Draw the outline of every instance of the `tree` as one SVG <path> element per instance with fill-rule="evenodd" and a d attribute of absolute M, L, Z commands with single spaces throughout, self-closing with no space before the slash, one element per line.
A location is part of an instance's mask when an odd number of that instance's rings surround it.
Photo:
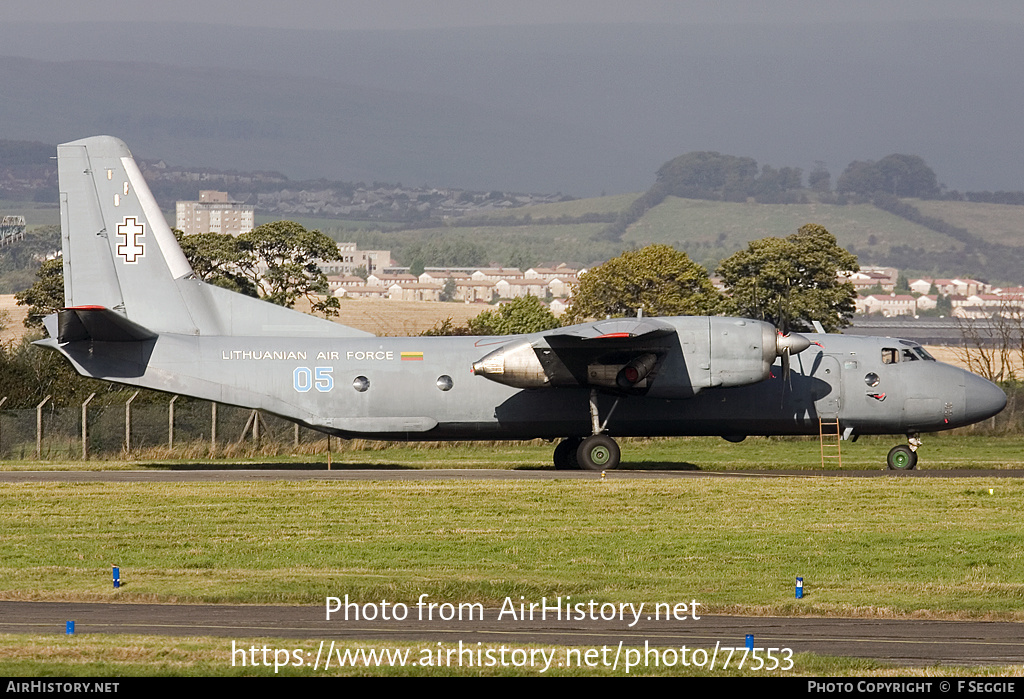
<path fill-rule="evenodd" d="M 629 251 L 592 269 L 582 276 L 567 313 L 568 319 L 576 323 L 588 318 L 635 316 L 638 308 L 646 315 L 701 315 L 716 314 L 722 309 L 723 299 L 711 283 L 705 268 L 694 262 L 683 252 L 678 251 L 668 245 L 656 244 L 633 251 Z"/>
<path fill-rule="evenodd" d="M 831 189 L 831 176 L 824 163 L 816 160 L 815 167 L 809 175 L 808 183 L 810 188 L 815 191 L 821 193 L 828 193 Z"/>
<path fill-rule="evenodd" d="M 927 199 L 936 198 L 940 192 L 936 175 L 920 156 L 897 154 L 891 154 L 877 162 L 856 161 L 850 164 L 837 181 L 837 191 L 869 196 L 880 192 L 898 197 L 917 197 Z"/>
<path fill-rule="evenodd" d="M 470 335 L 507 335 L 533 333 L 560 327 L 561 323 L 536 296 L 522 296 L 503 304 L 496 309 L 485 311 L 467 322 Z"/>
<path fill-rule="evenodd" d="M 432 328 L 420 334 L 426 336 L 508 335 L 533 333 L 560 327 L 561 323 L 538 298 L 531 296 L 524 296 L 512 300 L 493 310 L 484 311 L 463 325 L 455 325 L 451 317 L 437 323 Z"/>
<path fill-rule="evenodd" d="M 758 172 L 757 162 L 751 158 L 743 158 L 712 152 L 692 152 L 677 157 L 661 166 L 657 173 L 657 181 L 668 194 L 681 197 L 705 199 L 723 199 L 729 201 L 743 201 L 751 191 Z"/>
<path fill-rule="evenodd" d="M 238 238 L 229 234 L 210 233 L 187 235 L 175 228 L 174 233 L 185 256 L 198 278 L 211 284 L 253 297 L 258 297 L 256 284 L 245 275 L 255 267 L 252 249 Z"/>
<path fill-rule="evenodd" d="M 65 304 L 64 295 L 63 260 L 60 256 L 43 262 L 36 274 L 36 282 L 30 287 L 20 292 L 15 295 L 17 304 L 30 306 L 24 325 L 30 328 L 42 328 L 42 318 L 63 309 Z"/>
<path fill-rule="evenodd" d="M 923 159 L 914 155 L 892 154 L 879 161 L 876 165 L 881 177 L 885 192 L 898 197 L 917 197 L 926 199 L 937 198 L 940 192 L 937 177 L 932 169 L 928 167 Z"/>
<path fill-rule="evenodd" d="M 457 290 L 457 284 L 454 278 L 449 278 L 444 283 L 440 296 L 440 301 L 445 302 L 451 302 L 455 301 Z"/>
<path fill-rule="evenodd" d="M 340 260 L 341 256 L 336 243 L 332 239 L 318 231 L 309 231 L 299 224 L 291 221 L 278 221 L 259 226 L 239 237 L 240 244 L 251 251 L 254 266 L 241 270 L 257 287 L 262 298 L 282 306 L 293 307 L 299 297 L 303 296 L 310 300 L 312 310 L 327 315 L 338 315 L 339 300 L 330 295 L 326 275 L 319 269 L 319 262 Z"/>
<path fill-rule="evenodd" d="M 859 270 L 856 257 L 839 246 L 834 237 L 823 226 L 808 223 L 795 234 L 784 238 L 770 237 L 751 242 L 746 250 L 739 251 L 722 262 L 717 271 L 726 285 L 733 311 L 742 316 L 768 321 L 784 330 L 812 330 L 812 321 L 818 320 L 829 333 L 848 325 L 855 309 L 854 301 L 856 293 L 850 281 L 840 281 L 839 272 Z"/>

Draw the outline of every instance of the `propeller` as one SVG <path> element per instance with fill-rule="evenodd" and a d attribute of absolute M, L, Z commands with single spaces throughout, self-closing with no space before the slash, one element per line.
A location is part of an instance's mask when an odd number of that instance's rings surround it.
<path fill-rule="evenodd" d="M 778 332 L 776 339 L 776 354 L 781 358 L 782 362 L 783 380 L 788 383 L 790 378 L 790 361 L 791 355 L 800 353 L 809 347 L 811 343 L 809 339 L 798 333 L 791 333 L 785 334 Z"/>

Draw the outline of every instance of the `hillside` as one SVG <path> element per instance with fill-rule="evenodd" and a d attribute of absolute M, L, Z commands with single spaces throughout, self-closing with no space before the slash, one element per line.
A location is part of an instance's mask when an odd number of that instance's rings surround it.
<path fill-rule="evenodd" d="M 1024 206 L 1000 204 L 961 202 L 908 200 L 925 215 L 937 217 L 953 225 L 967 229 L 972 234 L 990 242 L 1013 246 L 1024 246 Z"/>
<path fill-rule="evenodd" d="M 966 269 L 956 267 L 964 243 L 867 204 L 846 205 L 734 203 L 669 197 L 628 228 L 621 243 L 592 239 L 602 231 L 605 224 L 560 224 L 551 222 L 561 217 L 577 218 L 589 214 L 606 214 L 626 207 L 637 195 L 618 195 L 519 208 L 492 214 L 496 219 L 513 217 L 518 225 L 433 228 L 369 234 L 375 244 L 389 246 L 397 260 L 404 263 L 402 252 L 406 246 L 438 237 L 484 248 L 486 260 L 513 264 L 517 255 L 527 266 L 554 260 L 585 266 L 608 259 L 624 249 L 654 243 L 668 243 L 686 252 L 712 270 L 720 260 L 760 237 L 790 235 L 805 223 L 820 223 L 835 235 L 840 244 L 858 254 L 864 264 L 886 264 L 892 259 L 927 260 L 929 265 L 915 270 L 904 264 L 910 272 L 987 276 L 974 265 Z M 1020 237 L 1012 242 L 1017 219 L 1024 231 L 1024 207 L 962 202 L 924 202 L 910 200 L 928 215 L 938 215 L 971 231 L 987 242 L 1024 245 Z M 945 266 L 935 270 L 934 260 L 946 260 Z"/>
<path fill-rule="evenodd" d="M 639 194 L 622 194 L 499 210 L 467 219 L 452 219 L 447 226 L 402 230 L 381 230 L 398 224 L 309 217 L 297 218 L 307 228 L 318 229 L 340 241 L 352 241 L 367 249 L 390 249 L 398 264 L 410 264 L 407 250 L 442 240 L 447 247 L 467 250 L 473 259 L 465 264 L 498 264 L 527 267 L 554 260 L 587 267 L 604 261 L 627 248 L 652 243 L 671 243 L 711 270 L 722 259 L 759 237 L 792 235 L 804 223 L 820 223 L 836 236 L 840 244 L 858 254 L 863 264 L 883 264 L 901 267 L 909 274 L 932 274 L 940 276 L 972 276 L 999 283 L 1024 284 L 1024 265 L 1002 264 L 1003 274 L 987 269 L 985 257 L 962 257 L 963 243 L 868 204 L 839 205 L 734 203 L 669 197 L 628 228 L 621 242 L 596 239 L 607 224 L 574 222 L 588 215 L 609 216 L 627 207 Z M 909 200 L 924 216 L 937 217 L 990 244 L 1011 246 L 1024 252 L 1024 206 L 952 201 Z M 0 212 L 25 214 L 31 226 L 59 222 L 57 205 L 0 201 Z M 259 213 L 258 224 L 280 219 Z M 443 261 L 423 260 L 428 265 L 449 264 Z"/>

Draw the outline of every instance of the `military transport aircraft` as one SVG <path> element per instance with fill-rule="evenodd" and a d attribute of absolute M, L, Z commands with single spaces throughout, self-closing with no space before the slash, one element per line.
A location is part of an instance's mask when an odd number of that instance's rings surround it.
<path fill-rule="evenodd" d="M 39 343 L 63 354 L 81 375 L 265 411 L 332 435 L 396 440 L 561 439 L 553 454 L 557 468 L 615 469 L 621 456 L 614 436 L 717 435 L 736 442 L 748 435 L 814 435 L 826 421 L 847 439 L 862 434 L 907 434 L 910 443 L 894 447 L 888 458 L 889 468 L 914 469 L 920 432 L 953 428 L 989 418 L 1003 409 L 1007 398 L 997 386 L 969 372 L 935 361 L 919 344 L 905 340 L 824 334 L 782 335 L 769 323 L 740 318 L 688 317 L 607 319 L 523 336 L 383 338 L 206 284 L 195 277 L 124 142 L 102 135 L 58 146 L 58 160 L 66 308 L 45 319 L 50 338 Z"/>

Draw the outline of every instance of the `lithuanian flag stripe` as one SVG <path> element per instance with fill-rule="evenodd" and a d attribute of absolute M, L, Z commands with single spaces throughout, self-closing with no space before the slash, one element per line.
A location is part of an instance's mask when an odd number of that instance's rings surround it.
<path fill-rule="evenodd" d="M 423 352 L 401 352 L 401 361 L 422 361 L 424 357 Z"/>

